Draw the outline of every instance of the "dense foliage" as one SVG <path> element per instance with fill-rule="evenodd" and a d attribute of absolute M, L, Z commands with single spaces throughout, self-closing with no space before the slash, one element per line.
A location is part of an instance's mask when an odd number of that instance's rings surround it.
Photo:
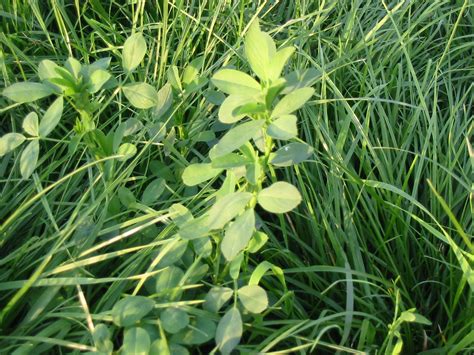
<path fill-rule="evenodd" d="M 4 2 L 0 7 L 2 33 L 0 39 L 2 94 L 0 101 L 0 352 L 17 354 L 73 352 L 139 354 L 334 352 L 357 353 L 469 353 L 474 348 L 474 278 L 472 149 L 474 62 L 474 6 L 468 1 L 399 2 L 313 1 L 268 2 L 211 0 L 200 1 L 54 2 Z"/>

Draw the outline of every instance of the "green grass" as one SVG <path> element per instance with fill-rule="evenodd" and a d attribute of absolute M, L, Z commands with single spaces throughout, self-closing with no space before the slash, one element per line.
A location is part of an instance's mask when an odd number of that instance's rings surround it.
<path fill-rule="evenodd" d="M 248 323 L 239 350 L 251 352 L 386 353 L 393 336 L 388 327 L 405 311 L 412 308 L 432 322 L 431 326 L 405 322 L 400 328 L 406 353 L 471 353 L 474 346 L 473 290 L 473 164 L 472 136 L 474 125 L 474 4 L 469 1 L 380 1 L 283 1 L 279 3 L 246 1 L 137 1 L 128 5 L 113 1 L 69 2 L 54 0 L 46 2 L 1 2 L 0 65 L 2 86 L 37 78 L 36 67 L 43 58 L 62 62 L 72 55 L 84 62 L 111 55 L 113 73 L 119 75 L 121 46 L 133 29 L 142 29 L 148 43 L 148 54 L 136 77 L 159 87 L 167 82 L 166 71 L 171 64 L 183 68 L 198 55 L 205 55 L 204 73 L 209 77 L 224 65 L 232 64 L 243 69 L 243 36 L 252 17 L 259 17 L 263 28 L 271 33 L 279 45 L 292 44 L 297 50 L 289 69 L 315 67 L 320 73 L 312 100 L 299 112 L 299 135 L 316 149 L 310 161 L 281 171 L 281 179 L 295 184 L 304 198 L 298 210 L 278 218 L 262 213 L 263 228 L 271 239 L 262 252 L 248 261 L 251 269 L 264 259 L 284 269 L 287 291 L 276 276 L 264 276 L 262 283 L 275 299 L 286 299 L 259 322 Z M 195 141 L 197 133 L 212 128 L 218 113 L 201 92 L 175 101 L 175 109 L 167 124 L 175 130 L 175 140 L 165 144 L 151 144 L 142 136 L 135 137 L 140 153 L 132 160 L 121 164 L 112 182 L 105 184 L 100 170 L 83 148 L 67 153 L 76 112 L 66 107 L 60 126 L 42 148 L 38 167 L 30 181 L 20 180 L 18 151 L 0 160 L 0 310 L 2 317 L 0 352 L 11 353 L 18 349 L 49 353 L 94 349 L 88 323 L 110 322 L 109 310 L 125 293 L 130 295 L 149 268 L 158 247 L 174 236 L 167 212 L 172 203 L 181 202 L 194 211 L 205 204 L 201 201 L 216 190 L 210 183 L 201 191 L 184 186 L 179 175 L 189 163 L 208 153 L 207 144 Z M 147 121 L 147 113 L 136 113 L 117 90 L 104 98 L 98 125 L 107 132 L 131 116 Z M 138 199 L 148 183 L 158 176 L 166 178 L 167 192 L 152 206 L 115 207 L 118 187 L 127 186 Z M 2 97 L 0 101 L 0 135 L 21 129 L 22 118 L 37 104 L 16 105 Z M 209 353 L 213 344 L 193 349 L 193 353 Z M 115 341 L 117 349 L 122 339 L 117 334 Z"/>

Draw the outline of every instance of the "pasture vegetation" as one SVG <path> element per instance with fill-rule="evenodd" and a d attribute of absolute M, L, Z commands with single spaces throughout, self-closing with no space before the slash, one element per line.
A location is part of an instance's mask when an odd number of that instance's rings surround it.
<path fill-rule="evenodd" d="M 50 1 L 2 1 L 0 42 L 2 93 L 0 100 L 0 352 L 11 354 L 50 353 L 152 354 L 265 353 L 471 353 L 474 349 L 474 248 L 472 240 L 474 150 L 471 141 L 474 125 L 474 4 L 469 1 L 222 1 Z"/>

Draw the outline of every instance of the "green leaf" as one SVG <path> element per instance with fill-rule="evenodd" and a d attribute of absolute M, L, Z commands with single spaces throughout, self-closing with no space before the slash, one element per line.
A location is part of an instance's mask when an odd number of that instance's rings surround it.
<path fill-rule="evenodd" d="M 157 178 L 149 183 L 143 193 L 141 199 L 142 203 L 149 206 L 155 203 L 162 194 L 164 192 L 166 185 L 166 181 L 162 178 Z"/>
<path fill-rule="evenodd" d="M 183 170 L 182 178 L 185 185 L 190 186 L 194 186 L 211 179 L 218 175 L 223 169 L 217 169 L 213 167 L 211 163 L 199 163 L 190 165 Z"/>
<path fill-rule="evenodd" d="M 191 213 L 188 208 L 179 203 L 175 203 L 169 207 L 169 212 L 171 216 L 170 217 L 177 226 L 180 227 L 185 223 L 190 221 L 194 219 Z"/>
<path fill-rule="evenodd" d="M 158 91 L 157 96 L 157 101 L 153 111 L 153 118 L 156 120 L 160 118 L 168 111 L 171 106 L 173 102 L 173 98 L 172 87 L 169 83 L 167 83 Z"/>
<path fill-rule="evenodd" d="M 214 85 L 219 89 L 225 93 L 230 95 L 233 94 L 240 95 L 244 94 L 248 96 L 252 96 L 257 95 L 261 93 L 261 88 L 259 83 L 249 75 L 237 70 L 231 69 L 223 69 L 214 74 L 211 80 Z"/>
<path fill-rule="evenodd" d="M 219 229 L 223 228 L 226 224 L 243 211 L 248 203 L 251 199 L 253 195 L 248 192 L 236 192 L 227 195 L 219 199 L 211 208 L 208 213 L 208 225 L 210 229 Z"/>
<path fill-rule="evenodd" d="M 184 273 L 179 267 L 171 265 L 157 274 L 156 279 L 156 285 L 155 283 L 156 292 L 165 295 L 169 294 L 171 290 L 178 287 L 180 283 L 184 276 Z"/>
<path fill-rule="evenodd" d="M 257 185 L 262 175 L 262 169 L 261 165 L 259 161 L 256 161 L 246 165 L 246 170 L 245 174 L 247 181 L 253 185 Z"/>
<path fill-rule="evenodd" d="M 238 114 L 236 109 L 246 104 L 255 100 L 254 98 L 245 95 L 239 94 L 234 94 L 236 95 L 231 95 L 226 98 L 222 103 L 219 109 L 218 114 L 219 121 L 226 124 L 230 124 L 238 121 L 245 117 L 247 113 Z"/>
<path fill-rule="evenodd" d="M 81 71 L 82 66 L 80 62 L 76 59 L 72 57 L 69 57 L 66 61 L 64 66 L 72 75 L 76 80 L 79 76 L 79 74 Z"/>
<path fill-rule="evenodd" d="M 223 156 L 234 151 L 239 148 L 247 142 L 258 133 L 265 123 L 265 120 L 253 120 L 234 127 L 225 134 L 217 144 L 213 147 L 211 159 L 213 160 L 218 157 Z"/>
<path fill-rule="evenodd" d="M 107 81 L 111 78 L 111 74 L 105 70 L 99 69 L 93 72 L 90 76 L 89 81 L 89 85 L 90 85 L 88 89 L 89 93 L 95 93 L 99 91 Z"/>
<path fill-rule="evenodd" d="M 121 145 L 120 145 L 118 149 L 117 154 L 121 156 L 121 157 L 117 159 L 120 161 L 125 161 L 131 158 L 137 153 L 137 149 L 136 146 L 130 143 L 125 143 Z"/>
<path fill-rule="evenodd" d="M 226 98 L 224 94 L 222 92 L 214 90 L 210 90 L 209 89 L 204 92 L 204 96 L 208 102 L 214 105 L 221 105 L 225 99 Z"/>
<path fill-rule="evenodd" d="M 191 240 L 207 236 L 210 230 L 209 219 L 208 215 L 203 215 L 195 219 L 190 220 L 182 225 L 179 230 L 179 234 L 182 238 L 187 240 Z"/>
<path fill-rule="evenodd" d="M 204 62 L 204 57 L 202 56 L 191 61 L 186 67 L 183 74 L 183 80 L 182 80 L 185 85 L 188 85 L 196 79 L 197 79 Z"/>
<path fill-rule="evenodd" d="M 39 133 L 40 137 L 47 137 L 51 132 L 58 124 L 61 118 L 63 111 L 63 100 L 62 96 L 59 96 L 48 109 L 45 113 L 39 125 Z"/>
<path fill-rule="evenodd" d="M 260 28 L 258 19 L 255 19 L 249 28 L 244 40 L 244 48 L 245 54 L 250 65 L 255 74 L 262 80 L 266 81 L 270 79 L 269 75 L 270 67 L 270 62 L 276 53 L 276 48 L 273 39 L 266 33 L 261 31 Z"/>
<path fill-rule="evenodd" d="M 239 254 L 230 262 L 229 267 L 229 276 L 234 280 L 238 280 L 239 278 L 240 271 L 244 258 L 244 254 L 243 252 Z"/>
<path fill-rule="evenodd" d="M 23 103 L 32 102 L 50 95 L 53 93 L 53 89 L 46 85 L 41 83 L 25 82 L 19 82 L 21 83 L 16 83 L 8 87 L 3 90 L 2 95 L 13 101 L 19 103 Z"/>
<path fill-rule="evenodd" d="M 35 112 L 31 112 L 24 118 L 23 122 L 22 127 L 24 131 L 30 135 L 35 137 L 39 135 L 39 131 L 38 116 Z"/>
<path fill-rule="evenodd" d="M 233 294 L 233 289 L 226 287 L 212 287 L 207 294 L 203 306 L 204 309 L 214 313 L 217 313 L 227 301 L 231 298 Z"/>
<path fill-rule="evenodd" d="M 150 354 L 169 355 L 173 355 L 176 353 L 172 353 L 165 338 L 160 338 L 156 340 L 151 344 L 149 355 Z"/>
<path fill-rule="evenodd" d="M 96 325 L 92 333 L 94 344 L 97 348 L 98 351 L 106 353 L 111 353 L 113 350 L 113 344 L 111 340 L 110 339 L 111 334 L 108 328 L 105 324 L 99 324 L 97 325 Z"/>
<path fill-rule="evenodd" d="M 270 124 L 267 131 L 268 135 L 276 139 L 287 140 L 296 137 L 298 133 L 297 128 L 297 117 L 293 115 L 283 115 Z"/>
<path fill-rule="evenodd" d="M 268 299 L 266 291 L 258 285 L 246 285 L 248 286 L 241 287 L 238 291 L 238 297 L 242 304 L 245 308 L 249 312 L 258 314 L 264 311 L 268 306 Z"/>
<path fill-rule="evenodd" d="M 235 221 L 229 225 L 225 232 L 225 234 L 221 244 L 221 250 L 227 261 L 231 261 L 244 249 L 245 249 L 252 236 L 255 226 L 255 214 L 253 209 L 249 209 L 235 219 Z"/>
<path fill-rule="evenodd" d="M 122 56 L 122 66 L 126 71 L 130 72 L 137 68 L 144 58 L 146 53 L 147 49 L 146 41 L 141 33 L 135 33 L 128 38 L 125 42 L 123 47 Z"/>
<path fill-rule="evenodd" d="M 166 136 L 166 124 L 160 121 L 147 127 L 147 133 L 150 140 L 155 143 L 160 143 Z"/>
<path fill-rule="evenodd" d="M 188 241 L 180 239 L 178 235 L 173 236 L 176 239 L 168 243 L 174 244 L 170 247 L 168 247 L 168 244 L 164 245 L 159 252 L 166 249 L 167 250 L 157 265 L 157 268 L 164 268 L 170 266 L 179 261 L 187 249 Z"/>
<path fill-rule="evenodd" d="M 28 179 L 31 175 L 36 167 L 38 159 L 39 153 L 39 143 L 38 139 L 34 139 L 29 143 L 23 151 L 20 158 L 20 171 L 23 179 Z"/>
<path fill-rule="evenodd" d="M 274 118 L 289 114 L 295 111 L 304 105 L 311 97 L 314 93 L 315 89 L 308 87 L 295 90 L 283 97 L 277 104 L 272 112 L 271 117 Z"/>
<path fill-rule="evenodd" d="M 143 124 L 136 118 L 133 117 L 122 123 L 124 127 L 123 134 L 123 136 L 126 137 L 132 135 L 137 132 L 141 129 L 143 128 Z"/>
<path fill-rule="evenodd" d="M 213 168 L 218 169 L 227 169 L 242 166 L 247 164 L 253 161 L 253 160 L 248 157 L 241 155 L 233 153 L 230 153 L 223 156 L 218 157 L 214 159 L 213 159 L 211 164 Z"/>
<path fill-rule="evenodd" d="M 243 328 L 242 321 L 240 313 L 238 309 L 234 307 L 228 310 L 218 324 L 215 338 L 216 344 L 223 355 L 228 355 L 239 343 L 243 332 Z"/>
<path fill-rule="evenodd" d="M 178 332 L 184 328 L 189 324 L 189 315 L 185 311 L 178 308 L 168 308 L 160 314 L 160 318 L 163 327 L 165 331 L 169 333 L 174 334 Z"/>
<path fill-rule="evenodd" d="M 204 258 L 208 258 L 212 253 L 213 249 L 213 245 L 209 237 L 204 237 L 206 238 L 201 238 L 193 240 L 192 242 L 194 251 L 196 255 L 201 257 Z"/>
<path fill-rule="evenodd" d="M 47 80 L 53 78 L 57 78 L 59 75 L 56 70 L 56 68 L 59 68 L 57 64 L 50 60 L 42 60 L 39 65 L 38 68 L 38 75 L 41 80 Z"/>
<path fill-rule="evenodd" d="M 180 345 L 172 343 L 170 345 L 170 355 L 190 355 L 189 351 L 184 347 Z M 156 354 L 165 355 L 167 354 L 162 354 L 161 352 L 157 352 Z M 156 353 L 150 352 L 150 354 L 154 354 Z"/>
<path fill-rule="evenodd" d="M 121 203 L 124 207 L 129 208 L 131 205 L 136 203 L 136 201 L 135 197 L 132 192 L 128 188 L 124 187 L 120 187 L 118 190 L 118 196 Z"/>
<path fill-rule="evenodd" d="M 414 312 L 414 309 L 402 312 L 400 316 L 400 320 L 407 322 L 420 323 L 418 324 L 430 325 L 432 324 L 430 320 L 419 314 Z"/>
<path fill-rule="evenodd" d="M 248 245 L 247 249 L 249 253 L 255 253 L 259 251 L 266 243 L 268 240 L 268 236 L 265 232 L 256 231 L 253 236 Z"/>
<path fill-rule="evenodd" d="M 140 327 L 132 327 L 124 331 L 124 338 L 123 343 L 122 354 L 131 355 L 148 355 L 150 350 L 151 343 L 150 338 L 146 330 Z"/>
<path fill-rule="evenodd" d="M 280 167 L 284 167 L 289 166 L 300 163 L 306 160 L 313 154 L 314 150 L 312 147 L 305 143 L 301 143 L 295 142 L 286 145 L 282 147 L 275 152 L 270 155 L 270 162 L 274 165 Z"/>
<path fill-rule="evenodd" d="M 286 82 L 286 86 L 282 93 L 287 94 L 297 89 L 312 86 L 318 79 L 322 75 L 319 71 L 314 68 L 307 69 L 299 69 L 290 73 L 284 77 Z"/>
<path fill-rule="evenodd" d="M 192 320 L 189 327 L 182 331 L 172 336 L 171 341 L 173 343 L 179 343 L 189 345 L 196 345 L 205 343 L 212 339 L 215 335 L 216 331 L 216 326 L 214 322 L 210 320 L 203 317 L 198 316 L 193 320 Z"/>
<path fill-rule="evenodd" d="M 147 109 L 152 107 L 157 104 L 157 93 L 155 89 L 150 85 L 146 83 L 135 83 L 123 87 L 122 89 L 124 94 L 131 104 L 135 107 L 141 109 Z"/>
<path fill-rule="evenodd" d="M 0 156 L 2 156 L 12 151 L 22 144 L 25 140 L 27 138 L 23 135 L 18 133 L 8 133 L 6 134 L 0 138 Z"/>
<path fill-rule="evenodd" d="M 127 297 L 117 302 L 113 307 L 111 313 L 113 322 L 120 327 L 128 327 L 133 325 L 139 321 L 152 311 L 156 302 L 148 298 L 141 296 L 127 296 Z"/>
<path fill-rule="evenodd" d="M 167 72 L 167 77 L 168 81 L 174 89 L 179 91 L 183 91 L 182 88 L 179 72 L 177 67 L 173 65 L 171 66 L 170 66 Z"/>
<path fill-rule="evenodd" d="M 296 207 L 301 202 L 302 198 L 297 188 L 291 184 L 284 182 L 276 182 L 269 187 L 264 189 L 260 191 L 257 197 L 258 203 L 266 210 L 273 213 L 284 213 L 290 211 Z"/>
<path fill-rule="evenodd" d="M 269 79 L 273 81 L 279 78 L 285 65 L 289 59 L 293 54 L 296 48 L 293 47 L 287 47 L 277 51 L 274 57 L 270 59 L 269 72 Z"/>

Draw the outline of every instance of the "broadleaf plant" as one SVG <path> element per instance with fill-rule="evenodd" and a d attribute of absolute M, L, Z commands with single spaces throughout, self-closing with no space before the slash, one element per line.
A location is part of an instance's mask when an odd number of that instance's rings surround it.
<path fill-rule="evenodd" d="M 279 214 L 289 212 L 299 205 L 302 198 L 297 188 L 289 182 L 277 181 L 275 169 L 299 163 L 309 158 L 313 152 L 310 146 L 298 140 L 297 119 L 296 113 L 314 94 L 314 88 L 303 86 L 283 94 L 288 82 L 281 76 L 284 66 L 294 52 L 294 47 L 287 47 L 277 50 L 273 39 L 260 29 L 259 23 L 256 19 L 250 27 L 245 39 L 245 55 L 255 77 L 236 69 L 224 68 L 213 75 L 211 81 L 218 89 L 228 95 L 221 103 L 218 115 L 220 123 L 233 125 L 209 151 L 208 158 L 186 167 L 182 175 L 183 181 L 187 186 L 196 186 L 209 181 L 219 181 L 219 177 L 224 171 L 227 177 L 214 195 L 212 205 L 198 216 L 178 225 L 180 238 L 195 241 L 211 239 L 217 247 L 213 252 L 212 262 L 220 273 L 215 276 L 216 283 L 206 296 L 204 308 L 209 311 L 224 314 L 217 327 L 215 338 L 217 348 L 224 354 L 229 354 L 239 343 L 243 332 L 242 321 L 245 312 L 256 315 L 267 309 L 269 300 L 266 291 L 256 284 L 238 286 L 245 277 L 240 273 L 245 272 L 244 261 L 249 253 L 254 253 L 263 247 L 268 238 L 257 226 L 261 211 Z M 291 141 L 279 148 L 279 142 Z M 233 302 L 225 307 L 234 294 Z M 228 287 L 228 283 L 235 284 L 233 289 Z M 225 268 L 218 268 L 223 263 Z"/>

